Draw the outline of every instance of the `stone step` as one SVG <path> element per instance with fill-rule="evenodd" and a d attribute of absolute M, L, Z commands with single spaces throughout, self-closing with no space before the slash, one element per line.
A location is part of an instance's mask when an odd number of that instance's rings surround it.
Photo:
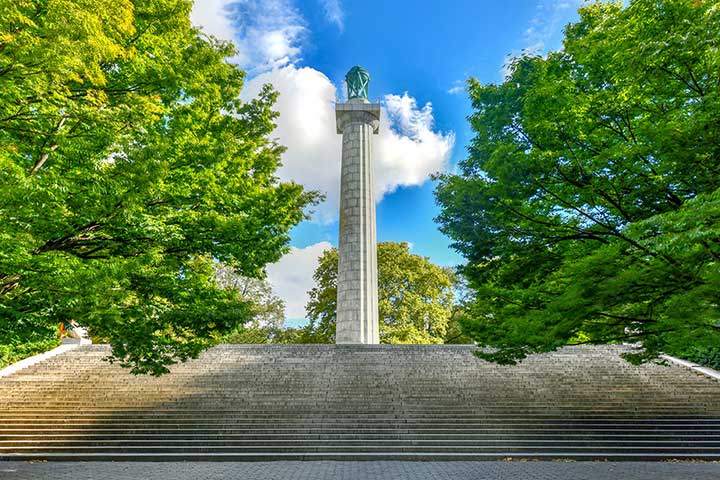
<path fill-rule="evenodd" d="M 720 460 L 720 454 L 708 453 L 701 454 L 659 453 L 648 452 L 636 453 L 604 453 L 599 456 L 593 453 L 563 452 L 537 452 L 531 450 L 523 451 L 492 453 L 450 453 L 446 452 L 416 453 L 398 452 L 389 454 L 385 453 L 288 453 L 276 452 L 268 454 L 248 453 L 197 453 L 193 452 L 173 453 L 98 453 L 94 452 L 64 453 L 21 453 L 0 454 L 0 461 L 67 461 L 71 462 L 90 461 L 138 461 L 143 462 L 158 461 L 162 462 L 213 461 L 257 462 L 278 461 L 483 461 L 515 459 L 520 460 L 544 460 L 563 459 L 577 461 L 658 461 L 669 460 L 716 461 Z"/>
<path fill-rule="evenodd" d="M 500 446 L 534 446 L 538 448 L 545 448 L 565 446 L 569 448 L 583 448 L 595 446 L 605 448 L 639 447 L 690 448 L 706 449 L 711 448 L 720 448 L 720 439 L 716 438 L 712 440 L 704 439 L 651 440 L 643 439 L 621 438 L 566 439 L 488 439 L 476 440 L 439 438 L 435 439 L 370 439 L 366 438 L 348 439 L 273 439 L 251 440 L 227 439 L 177 439 L 143 440 L 139 439 L 71 440 L 66 439 L 58 440 L 45 439 L 37 440 L 0 440 L 0 449 L 9 447 L 36 448 L 74 447 L 133 448 L 146 446 L 156 448 L 182 448 L 193 449 L 210 447 L 267 448 L 285 448 L 302 449 L 356 447 L 378 448 L 384 446 L 395 448 L 426 447 L 439 448 L 444 446 L 451 447 L 489 448 Z"/>
<path fill-rule="evenodd" d="M 621 423 L 691 423 L 720 424 L 720 418 L 711 415 L 691 414 L 644 414 L 640 412 L 633 412 L 625 414 L 598 414 L 592 415 L 582 412 L 562 416 L 558 413 L 531 413 L 500 415 L 452 416 L 415 415 L 369 416 L 350 414 L 343 416 L 338 414 L 324 415 L 293 414 L 268 416 L 176 415 L 130 415 L 126 414 L 110 415 L 77 415 L 47 416 L 23 415 L 0 418 L 0 425 L 29 424 L 56 424 L 79 423 L 104 424 L 125 423 L 161 425 L 166 423 L 177 424 L 223 424 L 234 425 L 243 424 L 247 425 L 260 424 L 299 424 L 332 423 L 353 425 L 359 423 L 369 425 L 389 423 L 396 424 L 451 424 L 455 423 L 474 424 L 503 423 L 546 423 L 551 422 L 574 423 L 592 422 Z"/>
<path fill-rule="evenodd" d="M 35 454 L 66 453 L 107 453 L 118 454 L 155 452 L 164 453 L 221 453 L 225 452 L 242 453 L 262 453 L 270 455 L 276 453 L 344 453 L 348 454 L 363 453 L 382 453 L 386 454 L 399 453 L 484 453 L 505 454 L 509 456 L 519 452 L 540 452 L 561 455 L 567 452 L 591 454 L 600 457 L 606 454 L 634 454 L 639 455 L 644 453 L 663 454 L 667 457 L 679 454 L 690 455 L 703 455 L 710 454 L 720 456 L 720 447 L 701 446 L 665 445 L 635 446 L 617 445 L 613 446 L 593 445 L 532 445 L 528 444 L 508 445 L 454 446 L 445 444 L 440 446 L 427 445 L 408 446 L 366 445 L 358 446 L 336 445 L 317 445 L 247 446 L 148 446 L 144 445 L 134 446 L 123 445 L 113 446 L 55 446 L 51 445 L 24 447 L 0 447 L 0 458 L 7 455 L 28 453 Z"/>
<path fill-rule="evenodd" d="M 368 423 L 389 422 L 472 422 L 528 420 L 565 419 L 574 421 L 595 420 L 649 421 L 658 422 L 662 421 L 689 420 L 703 422 L 720 422 L 717 416 L 675 412 L 665 413 L 652 413 L 640 411 L 596 413 L 582 412 L 569 412 L 562 416 L 555 412 L 531 413 L 518 413 L 514 412 L 505 414 L 496 413 L 483 415 L 423 414 L 399 414 L 387 415 L 373 414 L 365 415 L 353 412 L 345 415 L 320 413 L 314 414 L 302 413 L 243 415 L 225 414 L 179 413 L 163 415 L 150 413 L 144 414 L 132 414 L 120 412 L 116 414 L 102 413 L 95 414 L 91 413 L 54 414 L 19 414 L 8 416 L 0 416 L 0 424 L 9 424 L 15 422 L 31 422 L 40 421 L 45 422 L 106 421 L 115 422 L 119 421 L 138 422 L 194 422 L 201 418 L 203 422 L 246 423 L 301 422 L 364 422 Z"/>
<path fill-rule="evenodd" d="M 525 435 L 578 435 L 616 435 L 629 434 L 664 435 L 674 437 L 693 435 L 719 436 L 720 432 L 717 428 L 711 429 L 700 426 L 685 425 L 666 427 L 647 426 L 643 428 L 607 427 L 560 425 L 556 426 L 538 425 L 525 426 L 521 425 L 514 428 L 502 426 L 489 428 L 468 429 L 458 428 L 397 428 L 393 427 L 379 428 L 354 428 L 350 430 L 345 427 L 321 427 L 280 428 L 266 427 L 261 429 L 213 428 L 136 428 L 132 426 L 119 426 L 115 428 L 96 427 L 86 428 L 8 428 L 2 430 L 3 437 L 14 435 L 32 435 L 49 436 L 70 434 L 83 436 L 103 434 L 115 437 L 122 434 L 131 436 L 149 434 L 166 436 L 170 438 L 174 435 L 184 436 L 205 435 L 221 436 L 244 435 L 273 436 L 296 435 L 305 437 L 316 435 L 429 435 L 456 436 L 479 435 L 510 435 L 514 437 Z"/>
<path fill-rule="evenodd" d="M 550 416 L 629 416 L 644 415 L 649 417 L 658 416 L 690 416 L 719 418 L 714 406 L 669 409 L 661 408 L 629 408 L 625 410 L 610 408 L 582 408 L 568 409 L 560 406 L 536 409 L 510 410 L 504 411 L 496 409 L 474 412 L 463 412 L 452 410 L 443 410 L 439 412 L 431 410 L 410 410 L 402 408 L 386 409 L 384 415 L 388 416 L 411 417 L 455 418 L 529 416 L 541 415 Z M 160 417 L 181 417 L 188 416 L 182 413 L 165 412 L 159 409 L 155 412 L 146 405 L 131 412 L 122 407 L 114 408 L 105 405 L 101 408 L 57 405 L 51 404 L 42 408 L 51 414 L 43 415 L 18 413 L 18 418 L 52 418 L 82 416 L 134 416 L 140 418 L 150 415 Z M 324 408 L 323 404 L 304 405 L 302 411 L 289 407 L 257 414 L 238 412 L 236 416 L 228 413 L 227 417 L 244 418 L 296 417 L 343 416 L 342 412 Z M 347 406 L 346 413 L 357 417 L 378 418 L 383 414 L 372 409 L 358 408 Z M 199 412 L 196 416 L 206 416 L 210 418 L 220 418 L 224 414 Z M 254 412 L 263 412 L 270 408 L 263 405 L 253 405 Z M 4 418 L 14 417 L 13 412 L 4 412 L 0 414 Z M 194 410 L 192 406 L 184 406 L 183 411 L 190 412 Z"/>
<path fill-rule="evenodd" d="M 630 365 L 619 357 L 628 347 L 573 347 L 550 354 L 531 357 L 516 367 L 496 366 L 475 358 L 472 346 L 310 346 L 218 346 L 203 354 L 200 359 L 171 367 L 172 373 L 159 378 L 127 375 L 127 371 L 102 360 L 110 351 L 104 346 L 82 346 L 0 379 L 0 459 L 131 460 L 166 460 L 393 459 L 475 459 L 526 458 L 619 459 L 720 459 L 720 383 L 679 366 Z"/>
<path fill-rule="evenodd" d="M 655 425 L 643 425 L 625 424 L 621 425 L 603 424 L 515 424 L 511 426 L 502 424 L 494 424 L 478 426 L 469 426 L 449 424 L 427 426 L 407 425 L 389 425 L 369 427 L 332 424 L 318 425 L 266 425 L 229 428 L 225 426 L 179 425 L 148 426 L 143 424 L 117 424 L 112 427 L 87 424 L 81 425 L 72 424 L 64 427 L 55 425 L 17 425 L 10 428 L 3 428 L 0 433 L 7 434 L 42 432 L 111 432 L 171 432 L 191 434 L 196 433 L 207 433 L 216 434 L 233 432 L 265 434 L 284 433 L 302 434 L 307 433 L 337 433 L 352 432 L 356 434 L 373 433 L 433 433 L 437 434 L 448 433 L 517 432 L 582 432 L 607 430 L 626 431 L 697 433 L 720 434 L 720 429 L 716 426 L 689 424 Z"/>
<path fill-rule="evenodd" d="M 203 440 L 236 440 L 259 441 L 270 440 L 274 441 L 309 440 L 355 440 L 359 439 L 370 440 L 456 440 L 490 441 L 499 440 L 600 440 L 691 441 L 696 440 L 719 441 L 717 433 L 713 434 L 707 432 L 698 434 L 688 433 L 639 433 L 606 431 L 599 431 L 574 433 L 565 431 L 559 432 L 528 433 L 527 431 L 519 431 L 513 434 L 505 432 L 493 433 L 472 433 L 420 434 L 411 432 L 403 433 L 360 434 L 352 432 L 330 434 L 324 433 L 319 434 L 305 433 L 290 434 L 280 433 L 267 434 L 249 433 L 217 433 L 212 434 L 191 432 L 181 433 L 116 433 L 108 432 L 101 434 L 94 432 L 59 434 L 55 432 L 38 432 L 19 434 L 6 434 L 2 436 L 4 442 L 18 441 L 67 440 L 95 441 L 116 440 L 196 441 Z"/>
<path fill-rule="evenodd" d="M 97 435 L 104 435 L 116 438 L 122 435 L 129 436 L 142 435 L 162 436 L 166 438 L 204 436 L 221 437 L 256 436 L 262 438 L 276 437 L 281 438 L 296 436 L 302 437 L 339 436 L 424 436 L 463 437 L 473 436 L 484 437 L 513 437 L 511 438 L 541 436 L 562 437 L 565 433 L 569 438 L 602 436 L 609 437 L 617 436 L 658 435 L 674 438 L 688 437 L 698 435 L 716 438 L 720 437 L 720 431 L 698 428 L 626 428 L 620 429 L 589 427 L 585 426 L 573 428 L 532 428 L 524 427 L 514 428 L 472 429 L 443 428 L 425 429 L 418 428 L 412 429 L 389 428 L 383 429 L 311 428 L 273 428 L 238 430 L 234 429 L 167 429 L 122 427 L 114 429 L 9 429 L 2 432 L 2 438 L 9 438 L 15 435 L 49 437 L 71 435 L 86 437 Z"/>
<path fill-rule="evenodd" d="M 382 405 L 373 405 L 361 411 L 362 415 L 375 413 L 384 414 L 395 411 L 424 413 L 428 412 L 437 413 L 459 413 L 474 414 L 492 412 L 531 411 L 562 407 L 565 410 L 610 410 L 631 411 L 649 408 L 661 410 L 679 410 L 701 408 L 705 408 L 709 405 L 703 403 L 695 404 L 649 404 L 643 407 L 619 403 L 595 403 L 586 405 L 514 404 L 509 404 L 502 406 L 488 406 L 480 407 L 460 404 L 446 405 L 432 405 L 422 406 L 409 404 L 405 405 L 392 404 Z M 235 413 L 243 414 L 256 412 L 256 409 L 248 409 L 246 405 L 241 408 L 229 410 L 225 408 L 212 409 L 200 406 L 196 407 L 187 405 L 183 403 L 181 407 L 170 405 L 166 406 L 158 405 L 151 408 L 125 407 L 121 404 L 114 406 L 102 405 L 93 407 L 93 411 L 100 412 L 108 411 L 119 412 L 149 412 L 163 414 L 167 413 L 192 411 L 202 413 Z M 54 414 L 45 407 L 29 406 L 21 406 L 17 408 L 0 408 L 0 415 L 11 413 L 33 413 Z M 321 411 L 331 413 L 345 413 L 348 408 L 336 409 L 328 407 Z M 268 408 L 263 412 L 272 413 L 285 413 L 288 409 Z M 317 409 L 297 408 L 293 412 L 318 413 Z M 712 406 L 720 406 L 719 402 Z"/>

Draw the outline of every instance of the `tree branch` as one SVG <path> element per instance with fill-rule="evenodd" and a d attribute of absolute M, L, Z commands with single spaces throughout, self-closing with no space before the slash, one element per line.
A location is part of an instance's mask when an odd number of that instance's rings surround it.
<path fill-rule="evenodd" d="M 54 138 L 59 132 L 61 130 L 67 119 L 67 116 L 63 116 L 58 123 L 54 130 L 50 135 L 45 141 L 41 150 L 46 146 L 49 140 L 51 143 L 49 151 L 42 153 L 38 161 L 30 172 L 30 176 L 35 175 L 45 163 L 49 157 L 50 153 L 57 149 L 58 145 L 54 140 Z"/>

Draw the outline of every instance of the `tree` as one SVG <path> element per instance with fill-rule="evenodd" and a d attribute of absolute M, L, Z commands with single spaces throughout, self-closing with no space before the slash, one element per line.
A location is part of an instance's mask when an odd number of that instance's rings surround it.
<path fill-rule="evenodd" d="M 283 300 L 275 295 L 270 284 L 264 279 L 251 278 L 240 275 L 227 265 L 219 264 L 216 268 L 216 280 L 221 288 L 232 291 L 243 301 L 250 305 L 251 318 L 223 338 L 223 343 L 242 344 L 286 343 L 281 341 L 285 316 L 285 304 Z"/>
<path fill-rule="evenodd" d="M 531 353 L 549 351 L 569 343 L 639 342 L 644 348 L 626 357 L 635 363 L 655 358 L 662 352 L 674 354 L 691 345 L 707 347 L 720 344 L 720 94 L 720 12 L 716 2 L 675 0 L 656 2 L 637 0 L 624 9 L 621 3 L 596 3 L 580 9 L 580 21 L 565 28 L 564 50 L 542 57 L 527 55 L 513 60 L 511 74 L 501 85 L 483 85 L 472 79 L 468 85 L 474 111 L 469 121 L 476 135 L 458 174 L 441 175 L 435 195 L 442 209 L 437 221 L 468 261 L 462 270 L 476 296 L 462 326 L 479 344 L 496 348 L 480 353 L 481 357 L 510 364 Z"/>
<path fill-rule="evenodd" d="M 295 184 L 279 182 L 274 173 L 279 165 L 282 148 L 269 139 L 276 113 L 271 110 L 276 94 L 268 87 L 246 104 L 238 100 L 245 74 L 225 60 L 235 53 L 232 46 L 202 35 L 189 22 L 190 0 L 57 0 L 0 0 L 0 306 L 0 344 L 16 344 L 52 336 L 58 322 L 76 319 L 95 337 L 105 339 L 113 346 L 113 357 L 136 373 L 164 373 L 168 365 L 194 356 L 253 315 L 249 304 L 216 284 L 214 265 L 220 260 L 246 277 L 259 277 L 266 264 L 277 260 L 287 249 L 289 229 L 304 218 L 303 208 L 318 198 Z"/>
<path fill-rule="evenodd" d="M 457 268 L 447 268 L 443 268 L 453 281 L 454 301 L 446 333 L 442 343 L 447 344 L 461 344 L 465 345 L 474 343 L 474 339 L 465 332 L 462 327 L 465 317 L 468 313 L 473 301 L 473 292 L 468 288 L 467 281 L 463 276 L 457 274 Z"/>
<path fill-rule="evenodd" d="M 416 344 L 443 343 L 454 308 L 453 273 L 432 263 L 427 257 L 411 254 L 407 243 L 381 242 L 378 246 L 378 303 L 381 343 L 399 343 Z M 335 333 L 338 256 L 336 248 L 325 251 L 320 258 L 314 277 L 316 284 L 309 293 L 310 297 L 306 310 L 310 324 L 301 335 L 300 341 L 304 343 L 334 343 Z"/>
<path fill-rule="evenodd" d="M 235 292 L 241 299 L 252 304 L 253 317 L 251 322 L 259 327 L 270 327 L 279 328 L 283 326 L 285 317 L 285 304 L 282 299 L 275 295 L 270 284 L 264 279 L 246 277 L 239 274 L 227 265 L 218 264 L 215 271 L 216 280 L 221 288 Z"/>

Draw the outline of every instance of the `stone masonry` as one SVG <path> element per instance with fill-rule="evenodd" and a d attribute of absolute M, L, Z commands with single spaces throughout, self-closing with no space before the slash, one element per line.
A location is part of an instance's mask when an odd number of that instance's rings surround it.
<path fill-rule="evenodd" d="M 366 99 L 354 98 L 345 103 L 336 105 L 337 133 L 343 135 L 341 181 L 339 243 L 339 263 L 337 285 L 337 307 L 336 344 L 379 344 L 377 281 L 376 226 L 372 155 L 372 135 L 379 133 L 380 105 L 369 103 Z"/>
<path fill-rule="evenodd" d="M 170 374 L 159 377 L 135 376 L 103 359 L 111 353 L 108 345 L 86 345 L 61 353 L 0 379 L 0 460 L 133 461 L 359 461 L 452 461 L 517 459 L 536 460 L 720 460 L 720 382 L 681 365 L 631 365 L 619 356 L 634 350 L 628 346 L 577 346 L 542 355 L 532 355 L 516 366 L 494 365 L 478 359 L 471 345 L 221 345 L 205 351 L 200 358 L 172 366 Z M 304 478 L 353 478 L 347 471 L 335 475 L 310 472 Z M 488 478 L 479 474 L 473 477 L 407 475 L 401 478 Z M 252 473 L 227 474 L 227 478 L 260 478 Z M 96 472 L 91 478 L 120 478 L 115 474 Z M 161 478 L 205 478 L 201 474 L 178 477 L 168 473 Z M 527 478 L 521 471 L 496 478 Z M 375 478 L 366 470 L 354 478 Z M 618 471 L 614 479 L 631 478 Z M 568 478 L 609 478 L 589 475 Z M 14 478 L 34 478 L 29 473 Z"/>

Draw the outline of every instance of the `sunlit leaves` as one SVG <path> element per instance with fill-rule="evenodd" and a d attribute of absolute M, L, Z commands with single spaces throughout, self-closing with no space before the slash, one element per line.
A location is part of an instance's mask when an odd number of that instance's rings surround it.
<path fill-rule="evenodd" d="M 720 343 L 720 288 L 718 284 L 720 231 L 717 204 L 720 175 L 720 70 L 717 60 L 720 14 L 714 2 L 663 1 L 653 2 L 638 0 L 628 6 L 598 2 L 580 9 L 581 21 L 567 27 L 563 50 L 544 57 L 527 56 L 514 60 L 512 75 L 502 85 L 484 85 L 471 80 L 469 90 L 475 113 L 469 119 L 476 136 L 470 147 L 470 156 L 459 165 L 459 175 L 441 175 L 436 197 L 443 208 L 437 221 L 469 261 L 463 270 L 478 298 L 464 322 L 465 330 L 481 344 L 498 348 L 484 357 L 510 363 L 532 352 L 547 351 L 570 342 L 640 342 L 645 349 L 629 359 L 640 361 L 657 356 L 659 352 L 680 353 L 690 345 L 707 346 Z"/>
<path fill-rule="evenodd" d="M 48 1 L 0 0 L 0 265 L 0 344 L 52 333 L 59 323 L 74 320 L 87 327 L 93 337 L 111 342 L 117 359 L 137 372 L 163 373 L 172 362 L 193 356 L 253 316 L 248 302 L 216 284 L 214 264 L 219 260 L 247 277 L 262 277 L 265 264 L 278 260 L 288 246 L 288 230 L 304 218 L 303 208 L 317 198 L 297 185 L 279 182 L 274 176 L 283 150 L 270 139 L 277 113 L 271 109 L 276 95 L 269 87 L 248 104 L 238 101 L 245 74 L 224 60 L 234 54 L 232 46 L 201 35 L 189 22 L 189 0 L 58 0 Z"/>
<path fill-rule="evenodd" d="M 410 253 L 408 243 L 380 242 L 377 249 L 378 275 L 378 305 L 381 343 L 400 344 L 421 344 L 444 343 L 453 316 L 454 296 L 454 274 L 430 262 L 428 258 Z M 322 255 L 314 275 L 316 286 L 309 292 L 310 299 L 306 308 L 310 323 L 303 336 L 303 342 L 329 343 L 334 341 L 336 312 L 338 254 L 336 249 L 330 249 Z"/>

